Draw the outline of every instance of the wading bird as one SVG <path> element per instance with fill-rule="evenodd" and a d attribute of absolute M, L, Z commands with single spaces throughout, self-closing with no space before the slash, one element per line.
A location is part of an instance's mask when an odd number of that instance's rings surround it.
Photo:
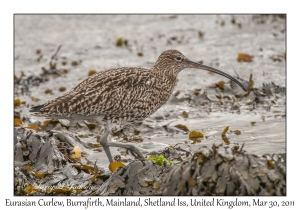
<path fill-rule="evenodd" d="M 178 73 L 185 68 L 192 68 L 205 70 L 216 73 L 228 78 L 239 85 L 244 91 L 248 91 L 238 80 L 227 74 L 217 69 L 194 62 L 185 57 L 182 53 L 176 50 L 167 50 L 161 53 L 153 67 L 150 69 L 125 67 L 107 70 L 92 75 L 78 85 L 69 92 L 61 96 L 49 101 L 42 105 L 32 107 L 29 112 L 36 112 L 31 115 L 42 117 L 61 119 L 67 119 L 80 120 L 93 119 L 97 121 L 105 127 L 104 134 L 100 137 L 100 142 L 110 162 L 114 161 L 113 160 L 109 147 L 118 147 L 125 148 L 142 158 L 144 157 L 135 145 L 128 143 L 111 142 L 106 140 L 111 130 L 115 132 L 123 128 L 142 121 L 159 109 L 170 97 L 176 83 Z"/>

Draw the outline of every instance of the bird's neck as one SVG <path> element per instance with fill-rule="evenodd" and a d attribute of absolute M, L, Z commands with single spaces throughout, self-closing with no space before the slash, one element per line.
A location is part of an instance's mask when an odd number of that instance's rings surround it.
<path fill-rule="evenodd" d="M 178 72 L 172 69 L 163 69 L 158 66 L 155 66 L 150 70 L 152 75 L 154 75 L 157 79 L 166 81 L 171 82 L 176 82 L 178 73 L 176 73 Z"/>
<path fill-rule="evenodd" d="M 156 88 L 158 88 L 160 90 L 161 94 L 160 93 L 161 98 L 161 102 L 164 103 L 168 100 L 173 91 L 174 88 L 176 84 L 177 78 L 177 74 L 172 73 L 172 71 L 164 69 L 160 69 L 156 67 L 153 67 L 151 70 L 151 74 L 155 77 L 156 83 Z"/>

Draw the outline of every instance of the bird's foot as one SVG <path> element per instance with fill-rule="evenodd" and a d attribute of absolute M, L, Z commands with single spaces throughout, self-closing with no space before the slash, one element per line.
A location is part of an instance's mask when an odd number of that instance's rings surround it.
<path fill-rule="evenodd" d="M 145 166 L 145 163 L 146 159 L 143 155 L 141 156 L 140 156 L 133 151 L 131 150 L 127 150 L 130 151 L 131 155 L 133 155 L 135 159 L 136 159 L 142 162 L 143 166 Z"/>

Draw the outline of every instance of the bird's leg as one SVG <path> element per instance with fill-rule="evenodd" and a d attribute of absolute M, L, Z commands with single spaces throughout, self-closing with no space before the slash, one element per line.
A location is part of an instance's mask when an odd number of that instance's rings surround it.
<path fill-rule="evenodd" d="M 109 147 L 107 140 L 108 134 L 109 136 L 110 131 L 106 126 L 104 132 L 105 133 L 101 136 L 100 141 L 100 143 L 102 146 L 110 162 L 113 162 L 113 160 Z"/>
<path fill-rule="evenodd" d="M 132 144 L 128 143 L 110 142 L 107 141 L 107 138 L 110 132 L 110 130 L 109 128 L 105 126 L 104 134 L 102 135 L 100 139 L 100 143 L 102 146 L 110 162 L 113 162 L 113 160 L 109 147 L 119 147 L 127 149 L 133 152 L 134 153 L 142 159 L 144 159 L 143 155 L 141 153 L 137 147 Z"/>
<path fill-rule="evenodd" d="M 107 142 L 107 146 L 115 147 L 119 147 L 127 149 L 131 151 L 137 155 L 141 158 L 144 159 L 143 155 L 141 153 L 138 148 L 134 145 L 129 143 L 125 143 L 113 142 Z"/>

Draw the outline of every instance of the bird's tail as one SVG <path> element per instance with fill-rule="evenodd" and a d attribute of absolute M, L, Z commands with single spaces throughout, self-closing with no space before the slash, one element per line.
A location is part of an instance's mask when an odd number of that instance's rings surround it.
<path fill-rule="evenodd" d="M 40 109 L 44 106 L 42 105 L 37 105 L 39 106 L 30 107 L 32 108 L 28 111 L 31 112 L 40 112 Z"/>

